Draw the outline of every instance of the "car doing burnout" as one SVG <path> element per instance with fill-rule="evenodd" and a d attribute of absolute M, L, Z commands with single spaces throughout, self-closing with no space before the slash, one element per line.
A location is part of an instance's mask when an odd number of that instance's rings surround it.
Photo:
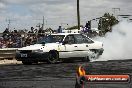
<path fill-rule="evenodd" d="M 30 64 L 34 63 L 43 62 L 45 61 L 49 63 L 55 63 L 59 61 L 71 61 L 79 59 L 86 61 L 89 61 L 93 59 L 97 59 L 101 54 L 102 56 L 103 50 L 103 46 L 102 42 L 94 41 L 91 39 L 82 34 L 76 33 L 60 33 L 56 34 L 51 34 L 45 37 L 39 42 L 33 45 L 28 46 L 24 47 L 21 48 L 17 50 L 16 54 L 16 58 L 18 61 L 22 61 L 23 64 Z"/>

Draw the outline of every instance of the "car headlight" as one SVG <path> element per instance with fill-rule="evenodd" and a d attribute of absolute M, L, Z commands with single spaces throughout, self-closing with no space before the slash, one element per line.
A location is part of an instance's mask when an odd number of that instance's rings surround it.
<path fill-rule="evenodd" d="M 43 52 L 43 50 L 37 49 L 38 50 L 34 50 L 31 52 Z"/>

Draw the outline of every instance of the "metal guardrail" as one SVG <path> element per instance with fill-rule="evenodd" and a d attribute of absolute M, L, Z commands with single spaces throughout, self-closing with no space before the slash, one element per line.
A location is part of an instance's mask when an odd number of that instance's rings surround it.
<path fill-rule="evenodd" d="M 14 59 L 15 57 L 16 50 L 19 48 L 2 48 L 4 49 L 0 49 L 0 60 L 7 59 Z"/>

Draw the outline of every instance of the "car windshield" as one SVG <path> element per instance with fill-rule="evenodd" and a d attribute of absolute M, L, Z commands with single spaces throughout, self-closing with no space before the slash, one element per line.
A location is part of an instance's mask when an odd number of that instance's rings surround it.
<path fill-rule="evenodd" d="M 40 41 L 38 42 L 39 44 L 50 43 L 54 43 L 59 42 L 60 44 L 63 40 L 65 36 L 66 35 L 49 35 L 45 37 Z"/>

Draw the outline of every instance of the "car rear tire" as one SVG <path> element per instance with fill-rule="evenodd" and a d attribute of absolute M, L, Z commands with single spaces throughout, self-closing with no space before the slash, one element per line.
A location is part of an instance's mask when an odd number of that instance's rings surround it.
<path fill-rule="evenodd" d="M 90 61 L 95 60 L 99 58 L 99 52 L 98 52 L 95 50 L 90 50 L 90 56 L 89 54 L 88 59 L 89 63 Z"/>
<path fill-rule="evenodd" d="M 47 62 L 50 64 L 54 64 L 58 62 L 57 61 L 59 60 L 59 55 L 57 51 L 51 51 L 50 50 L 49 55 Z"/>

